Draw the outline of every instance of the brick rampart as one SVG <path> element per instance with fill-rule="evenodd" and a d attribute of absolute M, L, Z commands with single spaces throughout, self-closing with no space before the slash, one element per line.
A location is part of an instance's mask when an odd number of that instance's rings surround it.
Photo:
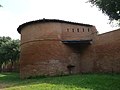
<path fill-rule="evenodd" d="M 19 33 L 21 33 L 21 43 L 20 64 L 20 74 L 21 78 L 26 78 L 34 76 L 40 76 L 47 75 L 51 76 L 56 75 L 60 75 L 73 74 L 95 72 L 120 72 L 120 30 L 117 30 L 110 32 L 98 35 L 97 36 L 97 31 L 94 26 L 85 24 L 71 23 L 72 22 L 60 21 L 59 23 L 59 20 L 53 22 L 53 20 L 49 21 L 44 20 L 39 22 L 33 22 L 24 24 L 18 28 Z M 62 42 L 68 40 L 75 41 L 86 40 L 92 40 L 92 43 L 87 44 L 79 43 L 68 43 L 66 44 Z"/>

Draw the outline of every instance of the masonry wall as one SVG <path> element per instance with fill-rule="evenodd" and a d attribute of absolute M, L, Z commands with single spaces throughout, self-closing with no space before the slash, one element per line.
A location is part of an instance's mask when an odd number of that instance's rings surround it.
<path fill-rule="evenodd" d="M 25 26 L 21 31 L 21 43 L 20 64 L 20 74 L 21 78 L 27 78 L 33 76 L 40 76 L 47 75 L 51 76 L 55 75 L 59 75 L 74 74 L 79 73 L 100 72 L 120 72 L 120 30 L 113 31 L 105 34 L 97 35 L 97 31 L 94 26 L 83 26 L 64 23 L 54 22 L 45 22 L 41 23 L 36 23 Z M 67 40 L 89 40 L 92 39 L 92 43 L 90 44 L 66 44 L 62 43 L 62 41 Z M 71 65 L 72 66 L 73 66 L 71 70 L 67 67 Z"/>
<path fill-rule="evenodd" d="M 21 30 L 21 44 L 23 44 L 30 41 L 32 42 L 33 41 L 42 40 L 40 41 L 45 40 L 61 40 L 61 35 L 62 33 L 61 28 L 61 24 L 59 23 L 53 23 L 47 22 L 49 23 L 39 23 L 28 25 Z"/>
<path fill-rule="evenodd" d="M 80 72 L 83 73 L 93 73 L 94 72 L 94 68 L 96 67 L 94 67 L 95 65 L 94 61 L 96 60 L 96 56 L 95 47 L 95 42 L 93 38 L 92 44 L 87 46 L 83 51 L 81 54 L 80 63 Z"/>
<path fill-rule="evenodd" d="M 61 34 L 62 40 L 88 40 L 93 39 L 93 37 L 97 32 L 96 28 L 93 26 L 86 26 L 74 25 L 70 24 L 62 23 L 62 36 Z"/>
<path fill-rule="evenodd" d="M 94 62 L 96 66 L 95 67 L 95 71 L 100 72 L 119 72 L 120 74 L 120 29 L 106 33 L 98 35 L 95 41 L 95 47 L 96 57 L 95 62 Z"/>
<path fill-rule="evenodd" d="M 38 42 L 34 42 L 28 43 L 23 45 L 21 49 L 21 75 L 22 79 L 24 77 L 34 76 L 43 75 L 60 75 L 69 74 L 69 72 L 67 67 L 70 63 L 71 64 L 76 66 L 73 71 L 73 73 L 75 73 L 79 72 L 79 63 L 78 59 L 79 61 L 79 56 L 77 55 L 69 49 L 69 47 L 64 46 L 58 41 L 36 41 Z M 54 46 L 53 44 L 54 42 Z"/>
<path fill-rule="evenodd" d="M 23 29 L 21 32 L 21 47 L 20 64 L 20 74 L 21 78 L 25 78 L 33 76 L 48 75 L 52 76 L 53 75 L 63 75 L 73 73 L 71 74 L 79 73 L 79 62 L 80 54 L 75 52 L 77 51 L 68 46 L 62 43 L 61 33 L 62 35 L 61 23 L 52 23 L 48 22 L 50 23 L 44 23 L 29 25 L 23 28 Z M 72 65 L 75 67 L 70 71 L 68 70 L 68 66 L 70 65 Z"/>
<path fill-rule="evenodd" d="M 80 59 L 80 69 L 81 73 L 93 73 L 98 72 L 98 73 L 102 72 L 103 74 L 103 72 L 108 73 L 120 73 L 120 29 L 106 33 L 98 35 L 95 36 L 91 45 L 88 46 L 83 52 Z"/>

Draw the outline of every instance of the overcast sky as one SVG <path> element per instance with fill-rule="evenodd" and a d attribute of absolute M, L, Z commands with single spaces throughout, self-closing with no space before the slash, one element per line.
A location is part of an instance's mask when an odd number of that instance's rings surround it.
<path fill-rule="evenodd" d="M 111 25 L 109 23 L 108 16 L 106 16 L 100 11 L 95 7 L 91 7 L 91 5 L 90 3 L 86 3 L 87 0 L 0 0 L 0 3 L 3 7 L 0 8 L 0 36 L 9 36 L 13 38 L 14 39 L 19 39 L 20 37 L 20 36 L 17 31 L 17 29 L 19 25 L 29 21 L 41 19 L 45 18 L 48 19 L 57 19 L 69 21 L 74 22 L 89 24 L 96 26 L 97 29 L 99 33 L 102 33 L 117 29 L 118 27 L 111 27 Z"/>

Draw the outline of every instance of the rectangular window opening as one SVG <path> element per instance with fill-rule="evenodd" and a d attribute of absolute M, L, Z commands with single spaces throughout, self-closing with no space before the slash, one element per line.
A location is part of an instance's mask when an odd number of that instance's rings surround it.
<path fill-rule="evenodd" d="M 77 32 L 79 32 L 79 29 L 77 29 Z"/>
<path fill-rule="evenodd" d="M 83 31 L 84 33 L 84 29 L 83 27 Z"/>

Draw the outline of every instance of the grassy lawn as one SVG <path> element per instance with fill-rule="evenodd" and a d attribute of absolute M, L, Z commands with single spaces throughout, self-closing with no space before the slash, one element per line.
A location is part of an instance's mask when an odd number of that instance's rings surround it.
<path fill-rule="evenodd" d="M 120 74 L 87 74 L 75 75 L 54 77 L 39 77 L 31 79 L 21 80 L 19 78 L 19 74 L 17 73 L 0 73 L 0 90 L 120 90 Z"/>

